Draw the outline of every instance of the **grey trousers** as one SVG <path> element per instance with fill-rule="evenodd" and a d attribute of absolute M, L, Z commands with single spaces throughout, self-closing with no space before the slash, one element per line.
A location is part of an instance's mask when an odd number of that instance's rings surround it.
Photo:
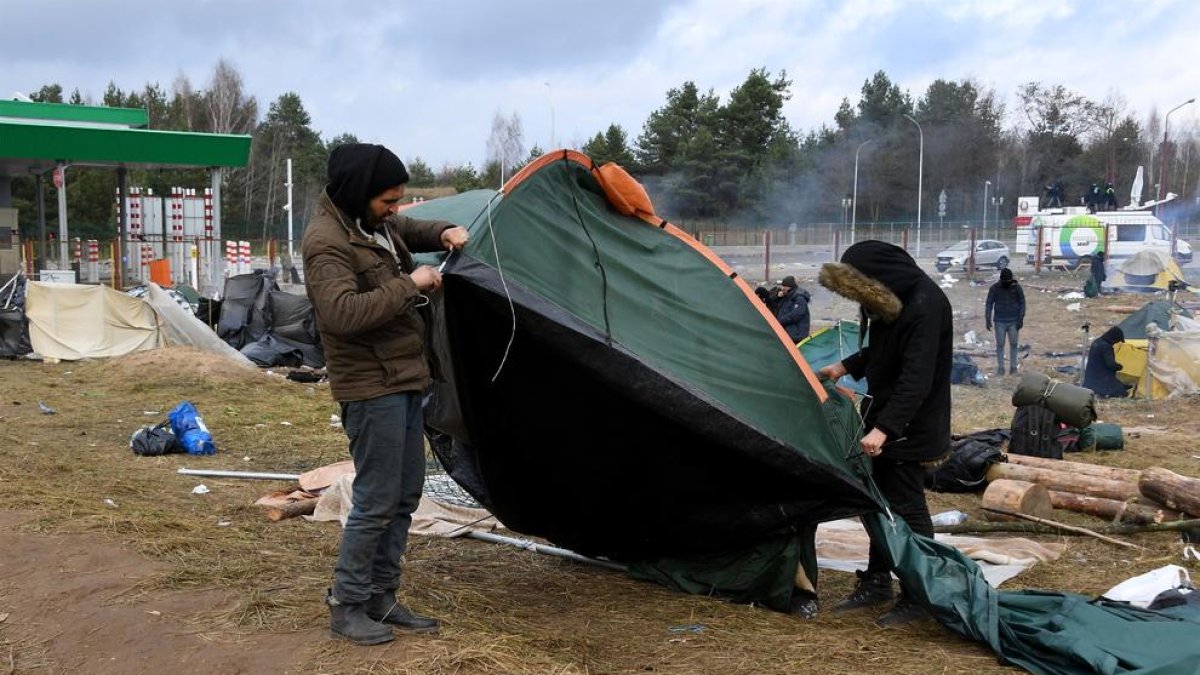
<path fill-rule="evenodd" d="M 409 525 L 422 493 L 425 471 L 421 393 L 407 392 L 367 400 L 343 403 L 341 407 L 344 428 L 349 438 L 349 448 L 356 471 L 353 487 L 353 505 L 343 532 L 334 575 L 333 597 L 346 604 L 359 604 L 367 601 L 372 594 L 395 590 L 400 584 L 401 561 L 406 549 Z"/>
<path fill-rule="evenodd" d="M 1010 368 L 1015 369 L 1017 365 L 1018 355 L 1018 330 L 1016 322 L 998 322 L 994 323 L 996 342 L 997 368 L 1001 371 L 1005 369 L 1004 350 L 1006 336 L 1009 344 Z"/>

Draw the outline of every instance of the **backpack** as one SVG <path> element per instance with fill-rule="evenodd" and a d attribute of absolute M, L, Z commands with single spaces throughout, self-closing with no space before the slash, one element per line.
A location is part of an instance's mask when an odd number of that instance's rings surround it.
<path fill-rule="evenodd" d="M 951 454 L 946 460 L 926 470 L 925 487 L 932 491 L 955 493 L 976 492 L 986 487 L 986 475 L 991 465 L 1005 460 L 1000 448 L 1008 436 L 1008 430 L 998 429 L 954 438 L 951 445 Z"/>
<path fill-rule="evenodd" d="M 173 453 L 183 453 L 183 448 L 169 428 L 169 422 L 165 422 L 152 427 L 148 426 L 140 429 L 133 434 L 130 439 L 130 446 L 134 453 L 141 456 L 155 456 Z"/>
<path fill-rule="evenodd" d="M 1062 459 L 1063 448 L 1058 438 L 1061 427 L 1055 414 L 1041 404 L 1032 404 L 1017 407 L 1011 422 L 1011 438 L 1008 449 L 1010 454 L 1056 459 Z"/>

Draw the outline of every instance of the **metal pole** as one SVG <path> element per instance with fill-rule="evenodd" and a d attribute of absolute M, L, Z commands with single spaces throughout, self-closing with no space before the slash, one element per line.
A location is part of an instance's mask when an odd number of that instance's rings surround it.
<path fill-rule="evenodd" d="M 120 167 L 117 172 L 118 180 L 118 234 L 116 250 L 123 254 L 125 247 L 125 243 L 129 237 L 129 212 L 127 199 L 128 189 L 128 173 L 126 167 Z M 113 256 L 112 263 L 113 279 L 125 278 L 125 255 Z M 113 289 L 119 288 L 114 284 Z"/>
<path fill-rule="evenodd" d="M 988 208 L 988 189 L 991 183 L 990 180 L 985 182 L 984 187 L 983 202 L 982 225 L 984 239 L 987 237 L 987 226 L 986 217 Z"/>
<path fill-rule="evenodd" d="M 861 143 L 858 147 L 855 154 L 855 159 L 853 183 L 853 190 L 851 210 L 851 223 L 850 244 L 853 245 L 856 241 L 855 236 L 857 205 L 857 194 L 859 154 L 864 146 L 873 141 L 868 140 Z"/>
<path fill-rule="evenodd" d="M 208 245 L 215 247 L 219 246 L 222 240 L 221 223 L 221 168 L 212 166 L 210 173 L 212 196 L 213 239 Z M 211 297 L 217 298 L 221 294 L 216 290 L 217 280 L 223 278 L 224 272 L 224 258 L 215 252 L 210 253 L 210 259 L 214 262 L 210 267 L 211 272 L 209 278 Z"/>
<path fill-rule="evenodd" d="M 218 477 L 259 480 L 282 480 L 295 481 L 300 478 L 300 474 L 269 473 L 228 470 L 205 470 L 189 469 L 185 467 L 177 470 L 178 475 L 206 477 Z"/>
<path fill-rule="evenodd" d="M 68 248 L 67 235 L 68 237 L 67 218 L 66 181 L 65 173 L 66 165 L 62 162 L 58 162 L 58 167 L 61 172 L 62 180 L 62 186 L 56 190 L 57 194 L 59 233 L 59 269 L 69 269 Z"/>
<path fill-rule="evenodd" d="M 918 259 L 921 253 L 922 200 L 923 198 L 923 130 L 920 125 L 912 116 L 905 114 L 906 118 L 918 127 L 920 141 L 919 148 L 918 189 L 918 199 L 916 237 L 916 250 Z"/>
<path fill-rule="evenodd" d="M 622 572 L 627 571 L 627 566 L 610 561 L 590 558 L 566 549 L 538 543 L 529 540 L 521 539 L 474 530 L 470 530 L 465 533 L 465 536 L 493 543 L 506 544 L 534 552 L 562 557 L 584 563 L 591 564 Z"/>
<path fill-rule="evenodd" d="M 1172 113 L 1185 106 L 1194 102 L 1194 97 L 1178 105 L 1167 112 L 1164 118 L 1164 124 L 1163 139 L 1160 151 L 1160 170 L 1157 194 L 1156 200 L 1162 200 L 1167 191 L 1167 174 L 1168 170 L 1167 155 L 1167 149 L 1169 122 L 1169 118 Z M 1156 215 L 1160 207 L 1156 205 Z"/>
<path fill-rule="evenodd" d="M 292 158 L 286 159 L 286 176 L 287 202 L 284 208 L 287 213 L 287 232 L 288 246 L 289 264 L 293 264 L 294 255 L 293 236 L 293 188 L 292 165 Z"/>
<path fill-rule="evenodd" d="M 38 236 L 41 243 L 39 252 L 40 261 L 35 256 L 35 270 L 43 268 L 48 251 L 48 243 L 46 229 L 46 220 L 45 197 L 44 174 L 40 172 L 36 174 L 35 188 L 37 205 L 38 221 Z"/>
<path fill-rule="evenodd" d="M 766 283 L 770 280 L 771 236 L 771 230 L 765 230 L 763 234 L 764 250 L 764 283 Z"/>

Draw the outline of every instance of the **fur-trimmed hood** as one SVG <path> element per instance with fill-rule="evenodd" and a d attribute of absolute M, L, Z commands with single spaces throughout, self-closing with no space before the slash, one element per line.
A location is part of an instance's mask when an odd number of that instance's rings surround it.
<path fill-rule="evenodd" d="M 871 278 L 849 264 L 837 262 L 824 264 L 819 273 L 819 283 L 831 291 L 858 303 L 871 315 L 877 316 L 887 322 L 893 322 L 899 317 L 903 307 L 901 300 L 882 283 Z"/>
<path fill-rule="evenodd" d="M 882 241 L 868 240 L 851 245 L 842 255 L 841 262 L 823 265 L 819 281 L 827 288 L 859 303 L 866 314 L 875 316 L 887 322 L 894 322 L 903 310 L 903 303 L 920 281 L 929 278 L 904 249 Z"/>

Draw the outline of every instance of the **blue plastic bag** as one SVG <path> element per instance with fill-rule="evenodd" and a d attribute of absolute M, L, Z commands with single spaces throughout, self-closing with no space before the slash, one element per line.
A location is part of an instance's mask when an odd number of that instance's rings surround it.
<path fill-rule="evenodd" d="M 183 401 L 170 412 L 168 416 L 172 431 L 187 453 L 193 455 L 211 455 L 216 453 L 216 447 L 211 435 L 194 405 L 188 401 Z"/>

